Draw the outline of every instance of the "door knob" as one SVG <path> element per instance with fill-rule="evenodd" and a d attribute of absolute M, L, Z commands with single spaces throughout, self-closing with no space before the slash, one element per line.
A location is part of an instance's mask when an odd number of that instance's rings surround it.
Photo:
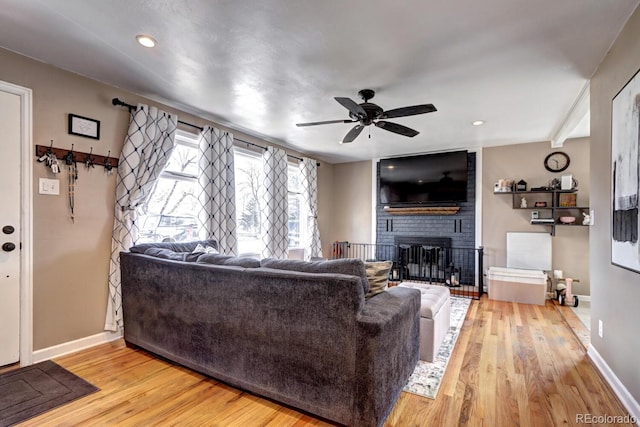
<path fill-rule="evenodd" d="M 2 228 L 2 232 L 5 234 L 12 234 L 15 230 L 15 228 L 13 226 L 7 225 Z"/>
<path fill-rule="evenodd" d="M 9 252 L 13 251 L 16 247 L 15 243 L 7 242 L 2 245 L 2 247 L 3 251 L 8 252 Z"/>

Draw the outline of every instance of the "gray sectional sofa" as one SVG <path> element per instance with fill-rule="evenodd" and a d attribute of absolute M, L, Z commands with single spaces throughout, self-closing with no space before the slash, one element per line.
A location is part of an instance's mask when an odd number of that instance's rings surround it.
<path fill-rule="evenodd" d="M 234 386 L 341 424 L 357 426 L 382 426 L 418 361 L 420 293 L 412 289 L 395 287 L 366 299 L 368 287 L 364 265 L 360 260 L 340 260 L 305 263 L 300 261 L 259 260 L 211 254 L 192 254 L 195 243 L 138 245 L 120 254 L 125 341 Z"/>

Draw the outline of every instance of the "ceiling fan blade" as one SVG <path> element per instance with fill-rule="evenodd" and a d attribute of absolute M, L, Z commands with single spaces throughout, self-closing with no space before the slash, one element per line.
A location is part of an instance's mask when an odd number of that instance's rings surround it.
<path fill-rule="evenodd" d="M 436 107 L 432 104 L 424 104 L 422 105 L 417 105 L 405 107 L 384 111 L 380 116 L 380 118 L 392 118 L 409 116 L 421 114 L 429 113 L 437 111 Z"/>
<path fill-rule="evenodd" d="M 349 143 L 353 141 L 360 134 L 364 128 L 364 126 L 359 124 L 359 125 L 354 126 L 345 136 L 342 142 L 345 143 Z"/>
<path fill-rule="evenodd" d="M 378 121 L 374 125 L 385 130 L 405 136 L 409 137 L 413 137 L 419 134 L 419 132 L 415 130 L 399 124 L 390 122 L 382 121 Z"/>
<path fill-rule="evenodd" d="M 361 119 L 368 117 L 366 111 L 358 104 L 350 98 L 342 97 L 335 97 L 334 99 L 343 106 L 350 111 L 351 114 Z"/>
<path fill-rule="evenodd" d="M 352 123 L 357 121 L 355 120 L 351 120 L 345 119 L 343 120 L 334 120 L 315 122 L 303 123 L 299 123 L 295 125 L 299 127 L 310 126 L 329 124 L 338 123 Z"/>

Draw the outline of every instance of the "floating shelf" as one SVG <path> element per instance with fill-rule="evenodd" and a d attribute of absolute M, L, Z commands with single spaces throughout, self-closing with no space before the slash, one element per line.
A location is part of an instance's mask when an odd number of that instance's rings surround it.
<path fill-rule="evenodd" d="M 529 222 L 533 225 L 540 225 L 549 226 L 551 236 L 555 235 L 555 228 L 558 226 L 584 226 L 581 222 L 580 213 L 588 213 L 590 207 L 586 206 L 561 206 L 560 204 L 565 195 L 576 194 L 573 198 L 573 203 L 575 203 L 577 198 L 577 189 L 565 190 L 551 189 L 549 190 L 515 191 L 501 192 L 494 192 L 494 194 L 506 194 L 512 196 L 512 209 L 517 210 L 527 210 L 532 211 L 534 210 L 550 212 L 551 217 L 549 221 L 544 221 L 544 219 L 533 219 Z M 575 223 L 562 223 L 557 219 L 562 216 L 561 212 L 568 212 L 574 212 L 577 219 Z M 520 197 L 531 196 L 527 207 L 520 207 Z M 546 202 L 546 206 L 535 206 L 535 201 L 542 201 Z"/>
<path fill-rule="evenodd" d="M 460 207 L 405 207 L 407 208 L 399 207 L 384 207 L 384 211 L 390 214 L 395 215 L 455 215 L 460 209 Z"/>

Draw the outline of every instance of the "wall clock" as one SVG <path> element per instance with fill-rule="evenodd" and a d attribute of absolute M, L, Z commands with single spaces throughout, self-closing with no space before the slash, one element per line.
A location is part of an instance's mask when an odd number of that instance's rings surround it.
<path fill-rule="evenodd" d="M 548 154 L 544 160 L 544 165 L 547 170 L 554 173 L 561 172 L 567 169 L 570 163 L 570 159 L 568 155 L 563 152 L 558 151 Z"/>

